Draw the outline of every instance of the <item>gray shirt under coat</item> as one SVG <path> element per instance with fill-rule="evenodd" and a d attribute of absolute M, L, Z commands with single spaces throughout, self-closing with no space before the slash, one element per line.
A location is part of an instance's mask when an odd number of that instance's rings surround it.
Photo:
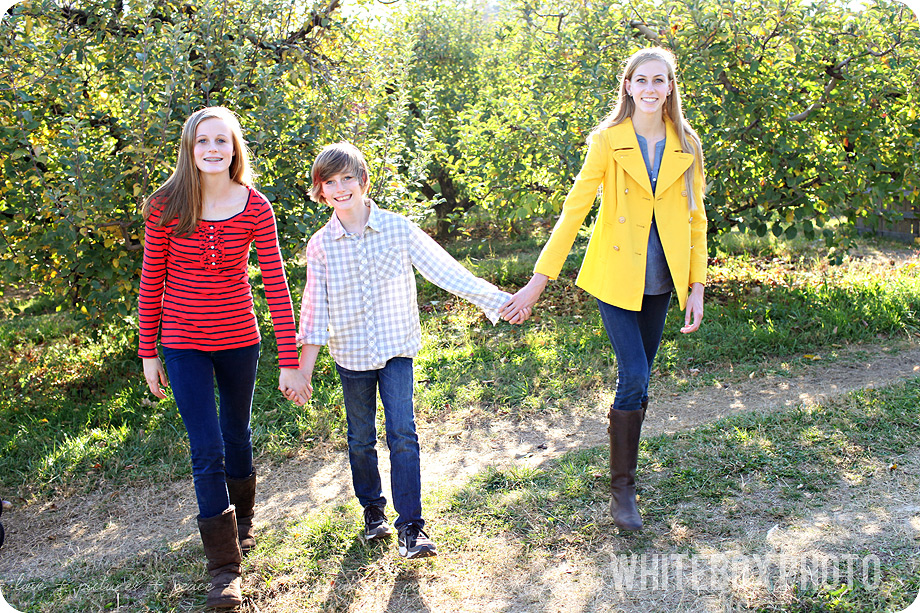
<path fill-rule="evenodd" d="M 644 295 L 655 295 L 667 293 L 674 289 L 673 283 L 659 235 L 655 219 L 653 215 L 648 244 Z M 653 194 L 655 191 L 662 158 L 666 143 L 664 138 L 656 144 L 653 163 L 650 159 L 647 140 L 642 136 L 636 133 L 637 138 L 648 172 Z"/>

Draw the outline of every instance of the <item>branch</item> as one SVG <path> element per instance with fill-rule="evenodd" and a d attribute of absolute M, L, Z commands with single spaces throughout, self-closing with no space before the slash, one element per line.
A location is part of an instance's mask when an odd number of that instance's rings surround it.
<path fill-rule="evenodd" d="M 629 20 L 629 26 L 635 29 L 648 40 L 657 44 L 660 44 L 660 35 L 649 27 L 646 23 L 638 20 Z"/>
<path fill-rule="evenodd" d="M 821 108 L 826 103 L 831 92 L 841 80 L 834 76 L 832 76 L 828 83 L 827 83 L 821 96 L 818 100 L 810 105 L 802 112 L 787 118 L 787 121 L 799 122 L 803 121 L 809 117 L 811 113 Z"/>
<path fill-rule="evenodd" d="M 730 81 L 725 70 L 724 69 L 719 73 L 718 78 L 719 82 L 725 86 L 728 90 L 734 93 L 741 93 L 741 90 Z"/>
<path fill-rule="evenodd" d="M 852 61 L 870 55 L 874 57 L 882 57 L 891 53 L 897 48 L 897 45 L 893 45 L 883 51 L 875 51 L 870 48 L 859 54 L 850 57 L 833 65 L 825 66 L 824 72 L 831 77 L 825 87 L 824 91 L 819 99 L 810 105 L 802 112 L 787 118 L 786 120 L 798 122 L 803 121 L 813 112 L 819 109 L 826 103 L 831 92 L 840 81 L 845 81 L 847 78 L 843 71 Z"/>
<path fill-rule="evenodd" d="M 117 227 L 119 230 L 125 243 L 125 248 L 129 251 L 140 251 L 143 247 L 142 243 L 138 240 L 132 238 L 130 231 L 131 222 L 123 221 L 112 221 L 96 225 L 95 228 L 100 229 L 111 227 Z"/>

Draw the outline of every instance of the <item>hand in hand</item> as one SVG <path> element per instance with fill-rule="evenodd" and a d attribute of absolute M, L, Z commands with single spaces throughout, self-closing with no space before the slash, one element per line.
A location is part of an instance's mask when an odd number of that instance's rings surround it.
<path fill-rule="evenodd" d="M 511 299 L 504 305 L 500 308 L 499 313 L 504 320 L 512 324 L 520 324 L 527 320 L 532 314 L 534 305 L 537 301 L 542 293 L 548 281 L 548 277 L 537 272 L 526 285 L 513 295 Z"/>
<path fill-rule="evenodd" d="M 282 368 L 279 377 L 279 389 L 286 398 L 294 403 L 298 406 L 304 406 L 309 400 L 312 395 L 313 389 L 312 385 L 297 368 Z"/>

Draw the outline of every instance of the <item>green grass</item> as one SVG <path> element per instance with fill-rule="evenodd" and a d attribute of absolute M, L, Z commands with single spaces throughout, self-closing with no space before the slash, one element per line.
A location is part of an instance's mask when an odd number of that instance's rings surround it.
<path fill-rule="evenodd" d="M 40 299 L 25 299 L 4 309 L 7 319 L 0 321 L 0 348 L 8 357 L 0 366 L 0 489 L 26 497 L 126 482 L 171 480 L 189 475 L 184 429 L 172 399 L 153 404 L 141 372 L 134 330 L 113 327 L 92 333 L 80 328 L 75 317 Z M 743 248 L 719 254 L 712 262 L 705 323 L 697 334 L 682 335 L 677 331 L 684 316 L 673 303 L 657 363 L 656 383 L 676 389 L 706 385 L 739 374 L 791 367 L 817 357 L 832 361 L 847 345 L 886 342 L 916 336 L 920 319 L 920 264 L 915 257 L 902 265 L 853 258 L 840 267 L 829 267 L 814 249 L 772 241 L 744 239 Z M 524 419 L 536 413 L 565 412 L 590 402 L 593 393 L 612 389 L 616 366 L 592 298 L 573 286 L 588 232 L 582 232 L 560 278 L 548 287 L 533 319 L 524 326 L 491 325 L 475 308 L 420 279 L 419 303 L 422 310 L 423 348 L 416 361 L 416 405 L 420 420 L 473 420 L 497 415 Z M 256 274 L 256 308 L 264 335 L 253 419 L 254 447 L 271 460 L 282 461 L 324 440 L 342 441 L 345 427 L 340 386 L 329 353 L 323 350 L 314 375 L 314 400 L 304 409 L 284 401 L 277 390 L 276 347 Z M 512 291 L 527 281 L 541 245 L 539 238 L 524 237 L 512 243 L 473 237 L 450 247 L 474 272 Z M 291 274 L 291 284 L 298 295 L 303 270 Z"/>
<path fill-rule="evenodd" d="M 355 503 L 322 510 L 262 531 L 259 544 L 246 563 L 247 593 L 263 611 L 277 601 L 295 602 L 293 610 L 346 611 L 364 585 L 416 580 L 447 582 L 474 563 L 514 547 L 513 568 L 503 569 L 513 577 L 529 564 L 579 551 L 601 571 L 612 555 L 731 553 L 739 548 L 752 555 L 769 553 L 762 539 L 750 539 L 749 526 L 793 526 L 832 505 L 840 506 L 840 489 L 854 489 L 862 513 L 864 493 L 880 486 L 886 471 L 916 449 L 916 426 L 920 418 L 920 378 L 882 390 L 855 392 L 827 404 L 762 416 L 742 415 L 723 419 L 692 431 L 642 440 L 639 465 L 640 508 L 647 526 L 643 532 L 620 537 L 605 518 L 608 455 L 603 447 L 573 452 L 537 467 L 488 468 L 463 484 L 450 484 L 429 493 L 424 506 L 443 556 L 414 564 L 397 559 L 393 543 L 367 546 L 359 538 L 360 514 Z M 42 612 L 83 610 L 190 611 L 200 607 L 204 592 L 200 581 L 200 546 L 195 542 L 175 550 L 151 551 L 106 573 L 71 567 L 65 581 L 23 581 L 3 586 L 12 606 Z M 882 562 L 873 584 L 831 585 L 796 584 L 792 593 L 758 594 L 738 611 L 901 611 L 912 601 L 920 588 L 920 563 L 914 541 L 881 535 L 861 549 L 843 551 L 860 556 L 876 554 Z M 744 593 L 731 596 L 745 603 Z"/>

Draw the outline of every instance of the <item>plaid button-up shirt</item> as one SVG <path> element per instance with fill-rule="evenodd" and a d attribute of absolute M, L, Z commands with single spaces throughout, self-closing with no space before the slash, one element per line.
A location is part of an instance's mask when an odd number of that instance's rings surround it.
<path fill-rule="evenodd" d="M 399 214 L 381 210 L 373 203 L 363 234 L 347 233 L 335 214 L 310 240 L 307 247 L 307 279 L 302 302 L 298 344 L 328 345 L 332 357 L 340 367 L 358 371 L 380 369 L 393 357 L 415 357 L 420 347 L 421 337 L 414 267 L 430 282 L 479 306 L 494 325 L 499 319 L 498 309 L 511 299 L 510 294 L 475 276 L 460 264 L 415 224 Z"/>

